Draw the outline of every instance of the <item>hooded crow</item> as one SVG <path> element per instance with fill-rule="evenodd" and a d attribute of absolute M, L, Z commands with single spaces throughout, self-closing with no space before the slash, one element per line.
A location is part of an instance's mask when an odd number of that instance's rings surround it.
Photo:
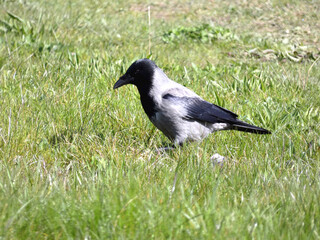
<path fill-rule="evenodd" d="M 181 145 L 187 141 L 199 141 L 208 136 L 210 133 L 221 130 L 235 130 L 259 134 L 270 134 L 271 132 L 265 129 L 249 124 L 238 119 L 238 115 L 228 110 L 206 101 L 189 89 L 169 79 L 165 73 L 152 61 L 148 59 L 141 59 L 136 61 L 130 66 L 126 72 L 115 84 L 113 90 L 127 84 L 132 84 L 136 86 L 139 92 L 142 105 L 145 112 L 152 123 L 159 129 L 176 145 Z"/>

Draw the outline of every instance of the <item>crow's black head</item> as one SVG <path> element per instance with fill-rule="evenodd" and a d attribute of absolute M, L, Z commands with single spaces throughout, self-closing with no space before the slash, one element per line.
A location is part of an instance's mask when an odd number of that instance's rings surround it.
<path fill-rule="evenodd" d="M 135 85 L 139 88 L 150 87 L 154 73 L 155 69 L 157 68 L 156 64 L 152 61 L 148 59 L 144 58 L 145 59 L 140 59 L 136 61 L 131 65 L 123 76 L 121 76 L 112 89 L 116 89 L 122 86 L 127 84 L 131 84 Z"/>

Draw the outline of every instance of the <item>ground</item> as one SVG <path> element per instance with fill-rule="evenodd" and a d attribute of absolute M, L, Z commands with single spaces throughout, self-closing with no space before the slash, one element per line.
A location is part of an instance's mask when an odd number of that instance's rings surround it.
<path fill-rule="evenodd" d="M 7 239 L 222 239 L 230 238 L 283 239 L 320 239 L 320 176 L 320 95 L 320 48 L 320 1 L 279 0 L 229 1 L 78 1 L 4 1 L 0 2 L 0 238 Z M 166 153 L 157 153 L 156 148 L 167 146 L 170 142 L 148 120 L 141 106 L 138 93 L 134 86 L 126 86 L 114 92 L 113 85 L 134 60 L 148 56 L 161 67 L 169 77 L 193 90 L 205 99 L 237 113 L 240 119 L 272 131 L 271 135 L 259 135 L 230 131 L 216 132 L 200 143 L 191 143 Z M 210 158 L 215 154 L 225 156 L 223 164 L 217 164 Z"/>

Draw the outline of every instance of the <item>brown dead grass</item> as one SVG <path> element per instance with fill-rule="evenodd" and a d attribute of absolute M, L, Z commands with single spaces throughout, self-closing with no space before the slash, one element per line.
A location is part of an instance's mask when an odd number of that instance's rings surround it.
<path fill-rule="evenodd" d="M 166 22 L 192 24 L 196 22 L 207 22 L 223 26 L 227 28 L 232 29 L 238 33 L 254 34 L 263 38 L 269 37 L 276 40 L 285 41 L 299 45 L 304 45 L 319 49 L 320 43 L 320 1 L 277 1 L 251 0 L 253 1 L 236 0 L 228 1 L 222 0 L 200 1 L 182 1 L 176 0 L 164 2 L 157 0 L 150 4 L 152 19 L 162 20 Z M 145 3 L 132 3 L 128 9 L 139 13 L 146 12 L 149 5 Z"/>

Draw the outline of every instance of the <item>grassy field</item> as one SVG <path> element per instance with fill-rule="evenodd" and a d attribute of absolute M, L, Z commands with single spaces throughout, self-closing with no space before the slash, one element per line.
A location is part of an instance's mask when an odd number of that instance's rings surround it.
<path fill-rule="evenodd" d="M 320 14 L 320 2 L 315 0 L 191 1 L 122 1 L 43 1 L 1 0 L 0 5 L 0 239 L 320 239 Z M 159 154 L 155 149 L 170 143 L 148 120 L 141 106 L 138 92 L 132 85 L 113 91 L 112 86 L 133 61 L 144 57 L 152 58 L 172 79 L 190 88 L 207 100 L 236 112 L 242 120 L 271 130 L 273 134 L 266 136 L 227 131 L 215 133 L 200 143 L 191 143 L 168 153 Z M 216 153 L 226 157 L 223 166 L 214 165 L 209 157 Z M 148 16 L 148 6 L 150 6 L 150 23 Z"/>

